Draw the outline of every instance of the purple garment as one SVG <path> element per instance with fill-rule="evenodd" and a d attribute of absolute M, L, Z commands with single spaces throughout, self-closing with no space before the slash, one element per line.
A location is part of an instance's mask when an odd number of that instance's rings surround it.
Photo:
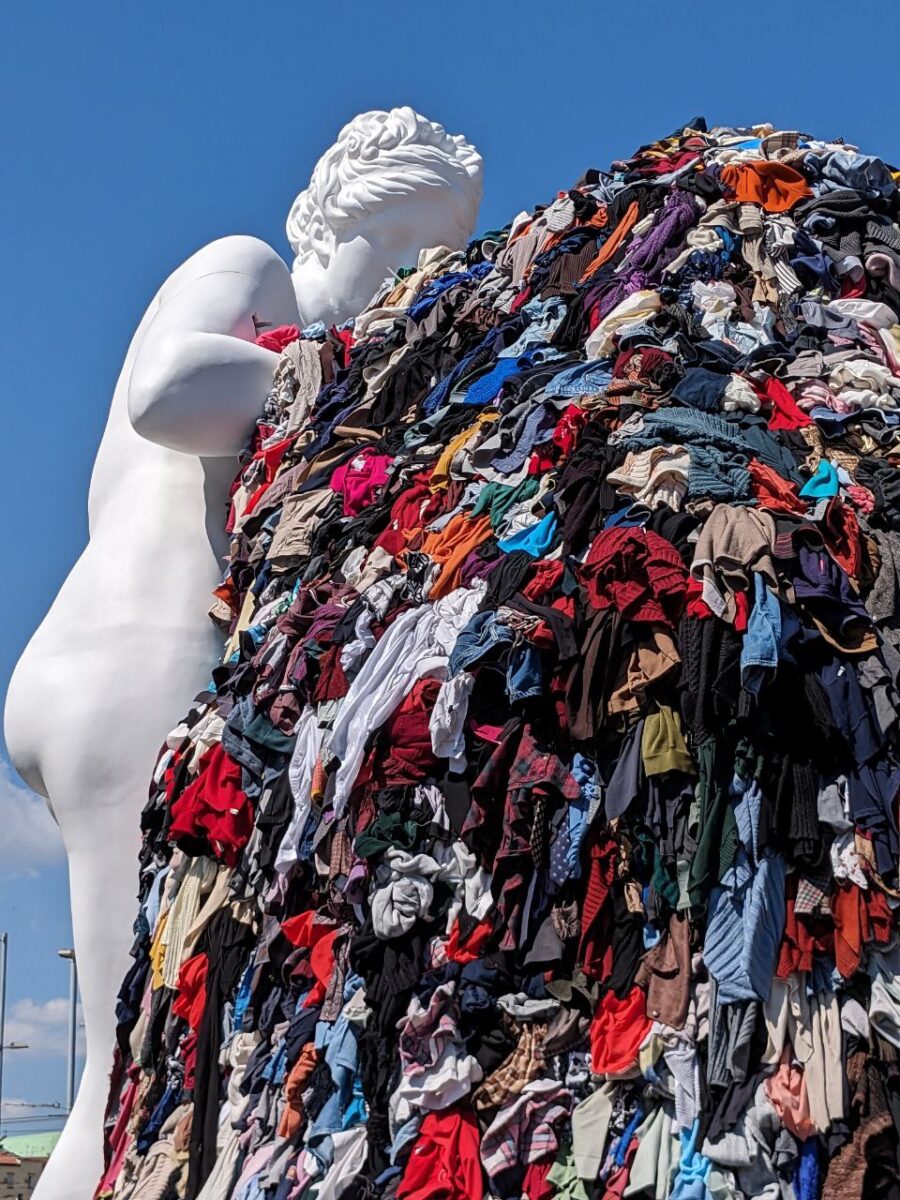
<path fill-rule="evenodd" d="M 659 215 L 652 228 L 646 234 L 634 236 L 620 271 L 630 279 L 635 272 L 643 272 L 645 281 L 657 280 L 665 266 L 674 259 L 680 250 L 686 233 L 696 223 L 697 207 L 694 197 L 689 193 L 676 188 L 668 195 Z"/>

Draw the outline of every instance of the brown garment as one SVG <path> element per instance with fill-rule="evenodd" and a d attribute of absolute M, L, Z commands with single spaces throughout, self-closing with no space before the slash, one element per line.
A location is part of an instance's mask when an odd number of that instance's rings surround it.
<path fill-rule="evenodd" d="M 304 1045 L 297 1059 L 285 1079 L 283 1088 L 285 1101 L 285 1106 L 278 1126 L 278 1136 L 288 1139 L 294 1138 L 302 1129 L 304 1121 L 302 1098 L 306 1086 L 318 1061 L 318 1053 L 313 1042 Z"/>
<path fill-rule="evenodd" d="M 689 922 L 683 914 L 673 912 L 668 927 L 655 946 L 644 955 L 635 978 L 635 984 L 647 991 L 646 1010 L 648 1016 L 674 1029 L 683 1029 L 686 1020 L 690 998 L 691 971 L 690 930 Z"/>
<path fill-rule="evenodd" d="M 858 1200 L 895 1194 L 900 1181 L 896 1149 L 898 1137 L 889 1106 L 882 1077 L 885 1065 L 859 1051 L 847 1060 L 847 1080 L 853 1093 L 849 1123 L 853 1133 L 851 1141 L 844 1144 L 830 1161 L 820 1200 Z"/>
<path fill-rule="evenodd" d="M 511 1054 L 480 1086 L 473 1095 L 473 1105 L 485 1120 L 522 1091 L 527 1084 L 542 1074 L 544 1070 L 544 1057 L 542 1047 L 548 1026 L 541 1023 L 525 1023 L 522 1028 L 518 1044 Z"/>
<path fill-rule="evenodd" d="M 644 702 L 647 689 L 681 663 L 681 659 L 673 640 L 665 630 L 653 627 L 647 635 L 642 635 L 627 661 L 622 663 L 619 678 L 607 704 L 610 715 L 638 710 Z"/>
<path fill-rule="evenodd" d="M 622 619 L 614 609 L 606 608 L 598 611 L 591 616 L 578 657 L 574 660 L 566 685 L 566 702 L 571 732 L 577 740 L 591 741 L 606 723 L 610 698 L 616 687 L 616 675 L 621 656 Z"/>

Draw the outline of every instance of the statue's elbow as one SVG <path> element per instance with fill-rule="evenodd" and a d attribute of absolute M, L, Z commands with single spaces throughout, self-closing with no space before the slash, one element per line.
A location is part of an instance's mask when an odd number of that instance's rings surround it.
<path fill-rule="evenodd" d="M 147 440 L 171 447 L 177 431 L 178 415 L 181 405 L 180 395 L 183 385 L 183 373 L 177 348 L 171 343 L 161 343 L 154 347 L 152 356 L 145 356 L 144 361 L 137 363 L 129 384 L 127 406 L 129 420 L 136 433 Z"/>

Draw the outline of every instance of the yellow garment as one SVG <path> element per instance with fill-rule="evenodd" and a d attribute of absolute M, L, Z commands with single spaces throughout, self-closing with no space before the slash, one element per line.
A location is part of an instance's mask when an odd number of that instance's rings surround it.
<path fill-rule="evenodd" d="M 450 482 L 450 470 L 455 456 L 467 445 L 469 441 L 478 436 L 491 424 L 499 419 L 500 414 L 496 412 L 482 412 L 473 425 L 468 427 L 451 440 L 439 458 L 433 470 L 429 483 L 430 488 L 435 491 L 447 488 Z"/>
<path fill-rule="evenodd" d="M 166 949 L 163 938 L 168 917 L 168 910 L 159 914 L 154 935 L 149 952 L 149 958 L 151 965 L 151 989 L 155 991 L 164 985 L 163 972 Z"/>

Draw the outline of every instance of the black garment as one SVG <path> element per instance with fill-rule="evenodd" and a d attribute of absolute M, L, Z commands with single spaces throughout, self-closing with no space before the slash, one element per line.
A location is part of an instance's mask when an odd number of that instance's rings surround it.
<path fill-rule="evenodd" d="M 199 940 L 197 953 L 206 953 L 209 962 L 206 986 L 206 1003 L 198 1032 L 196 1070 L 196 1086 L 191 1130 L 188 1180 L 185 1200 L 194 1200 L 211 1172 L 217 1156 L 216 1140 L 219 1114 L 221 1077 L 219 1062 L 222 1035 L 221 1018 L 222 1007 L 237 985 L 253 939 L 251 927 L 234 919 L 226 908 L 215 914 Z"/>

